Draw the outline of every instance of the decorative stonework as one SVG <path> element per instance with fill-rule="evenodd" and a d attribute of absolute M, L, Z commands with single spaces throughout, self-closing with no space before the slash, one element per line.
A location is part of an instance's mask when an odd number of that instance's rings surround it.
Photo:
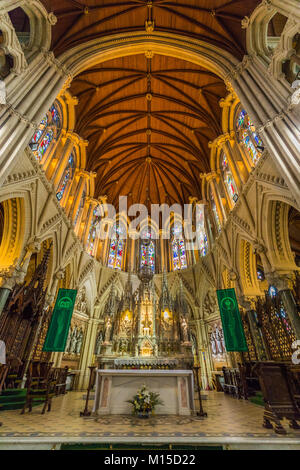
<path fill-rule="evenodd" d="M 17 75 L 21 74 L 27 69 L 28 65 L 23 51 L 8 13 L 2 13 L 0 16 L 0 28 L 3 33 L 4 38 L 4 42 L 0 44 L 0 48 L 7 54 L 10 54 L 14 59 L 14 65 L 11 71 Z"/>

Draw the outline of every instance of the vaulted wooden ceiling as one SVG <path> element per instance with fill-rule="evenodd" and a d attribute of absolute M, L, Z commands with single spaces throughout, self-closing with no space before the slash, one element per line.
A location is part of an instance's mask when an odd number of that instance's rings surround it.
<path fill-rule="evenodd" d="M 201 197 L 199 172 L 209 171 L 209 153 L 208 142 L 215 139 L 221 132 L 219 100 L 227 94 L 223 81 L 209 71 L 185 61 L 156 54 L 151 58 L 141 54 L 108 61 L 83 72 L 73 80 L 71 93 L 78 97 L 76 133 L 89 141 L 87 169 L 97 172 L 95 196 L 107 195 L 109 201 L 117 205 L 119 195 L 127 195 L 130 203 L 187 203 L 189 196 Z M 52 48 L 57 56 L 80 43 L 107 35 L 145 31 L 145 21 L 154 21 L 154 31 L 170 32 L 200 39 L 213 44 L 231 53 L 241 60 L 245 52 L 245 31 L 241 27 L 242 18 L 251 14 L 259 0 L 134 0 L 42 0 L 49 12 L 53 11 L 59 20 L 53 28 Z"/>
<path fill-rule="evenodd" d="M 225 86 L 222 80 L 210 72 L 188 62 L 160 55 L 148 58 L 143 54 L 107 61 L 82 73 L 73 82 L 70 92 L 79 98 L 76 132 L 89 141 L 87 168 L 97 172 L 96 187 L 96 195 L 108 195 L 111 202 L 116 203 L 119 194 L 128 195 L 132 202 L 153 203 L 161 203 L 188 202 L 189 195 L 201 197 L 199 172 L 209 171 L 209 152 L 208 143 L 221 133 L 219 100 L 225 95 Z"/>
<path fill-rule="evenodd" d="M 259 4 L 261 0 L 132 0 L 41 0 L 49 12 L 53 11 L 59 20 L 53 29 L 53 47 L 56 55 L 83 42 L 110 34 L 115 34 L 145 30 L 145 21 L 151 19 L 155 25 L 155 31 L 167 32 L 189 36 L 211 43 L 230 52 L 241 59 L 245 51 L 245 30 L 241 30 L 241 20 L 246 16 L 250 16 L 255 7 Z"/>

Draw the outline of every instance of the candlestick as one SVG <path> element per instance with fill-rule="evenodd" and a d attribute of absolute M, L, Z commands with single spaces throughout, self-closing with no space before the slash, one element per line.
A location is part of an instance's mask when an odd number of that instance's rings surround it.
<path fill-rule="evenodd" d="M 199 374 L 200 366 L 195 365 L 193 368 L 194 372 L 194 375 L 196 375 L 196 380 L 198 392 L 199 404 L 199 411 L 196 412 L 197 416 L 202 417 L 207 417 L 207 413 L 203 410 L 202 400 L 200 387 L 199 380 Z"/>

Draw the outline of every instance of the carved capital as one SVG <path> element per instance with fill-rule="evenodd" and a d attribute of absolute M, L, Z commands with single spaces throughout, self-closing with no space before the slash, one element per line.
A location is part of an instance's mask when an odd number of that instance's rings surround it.
<path fill-rule="evenodd" d="M 242 295 L 238 297 L 238 302 L 242 308 L 243 308 L 247 311 L 251 310 L 251 302 L 248 298 L 243 295 Z"/>
<path fill-rule="evenodd" d="M 266 278 L 269 284 L 275 286 L 278 290 L 279 291 L 289 289 L 290 287 L 289 282 L 290 284 L 291 279 L 289 275 L 283 275 L 276 272 L 265 273 L 265 278 Z"/>

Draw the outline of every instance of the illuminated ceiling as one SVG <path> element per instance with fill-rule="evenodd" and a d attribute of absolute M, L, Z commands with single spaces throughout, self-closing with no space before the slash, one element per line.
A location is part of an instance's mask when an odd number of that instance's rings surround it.
<path fill-rule="evenodd" d="M 129 203 L 186 203 L 189 196 L 201 197 L 199 172 L 209 171 L 209 152 L 208 143 L 222 133 L 220 126 L 221 110 L 218 103 L 226 94 L 225 86 L 221 79 L 209 71 L 185 61 L 160 55 L 146 58 L 144 54 L 110 60 L 83 72 L 73 80 L 71 93 L 78 97 L 76 133 L 89 141 L 87 163 L 87 169 L 97 172 L 95 196 L 108 195 L 108 201 L 117 205 L 119 195 L 129 195 Z M 241 59 L 245 52 L 245 31 L 241 27 L 242 18 L 250 15 L 259 0 L 181 0 L 177 1 L 161 0 L 150 2 L 146 0 L 116 1 L 100 0 L 43 0 L 44 5 L 57 16 L 58 22 L 53 28 L 53 49 L 56 56 L 81 43 L 103 36 L 140 31 L 145 31 L 145 21 L 150 21 L 155 31 L 179 34 L 203 40 L 217 46 Z"/>

